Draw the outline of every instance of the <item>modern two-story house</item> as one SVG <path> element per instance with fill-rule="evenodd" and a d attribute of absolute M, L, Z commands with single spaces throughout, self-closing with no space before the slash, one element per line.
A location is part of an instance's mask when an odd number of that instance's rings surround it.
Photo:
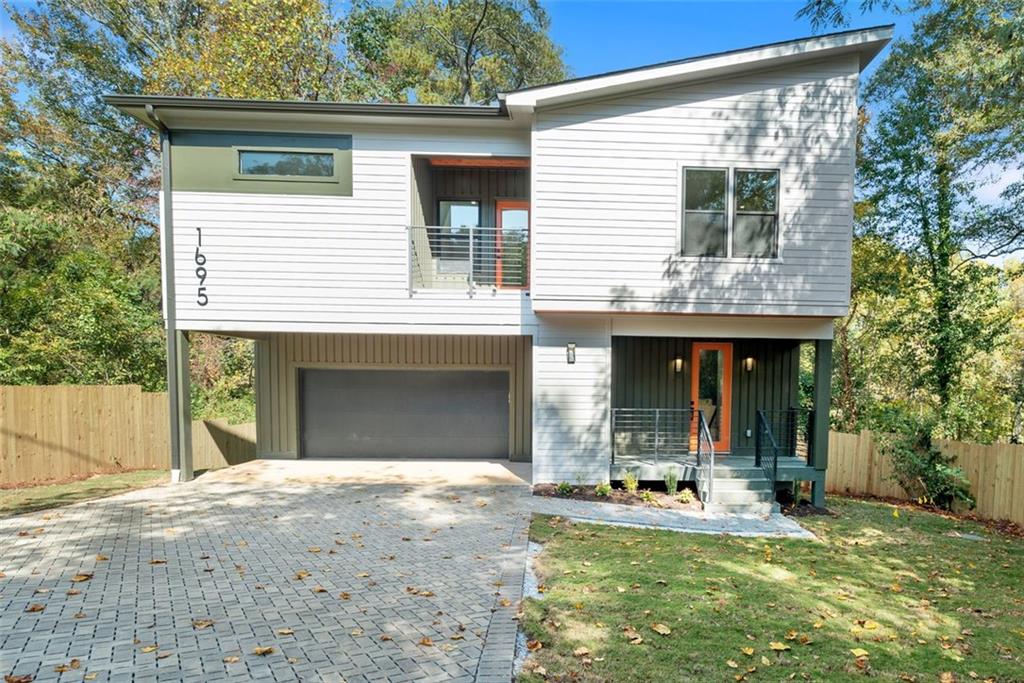
<path fill-rule="evenodd" d="M 106 102 L 158 130 L 163 144 L 162 249 L 174 470 L 181 479 L 190 478 L 187 334 L 205 332 L 255 339 L 258 453 L 267 458 L 492 458 L 531 461 L 534 482 L 595 483 L 633 473 L 654 480 L 670 468 L 696 483 L 704 504 L 727 510 L 750 499 L 729 484 L 739 478 L 770 496 L 778 482 L 811 481 L 815 500 L 822 501 L 827 445 L 833 319 L 848 312 L 859 73 L 892 38 L 889 26 L 788 41 L 507 92 L 494 107 L 256 101 L 113 95 Z M 800 397 L 800 348 L 813 349 L 813 389 Z"/>

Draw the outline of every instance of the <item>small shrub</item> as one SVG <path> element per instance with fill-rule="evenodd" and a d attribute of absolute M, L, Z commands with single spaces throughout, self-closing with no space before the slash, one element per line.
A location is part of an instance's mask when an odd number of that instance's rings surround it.
<path fill-rule="evenodd" d="M 684 504 L 689 504 L 695 501 L 695 497 L 692 490 L 688 488 L 684 488 L 679 493 L 677 497 L 678 501 Z"/>
<path fill-rule="evenodd" d="M 600 483 L 595 486 L 594 490 L 594 494 L 599 497 L 606 497 L 610 496 L 612 489 L 611 485 L 608 483 Z"/>
<path fill-rule="evenodd" d="M 961 503 L 973 508 L 975 503 L 970 494 L 970 483 L 961 468 L 955 466 L 955 458 L 944 454 L 932 445 L 930 431 L 927 427 L 919 427 L 911 433 L 885 436 L 879 439 L 879 449 L 891 459 L 894 471 L 891 479 L 899 484 L 910 496 L 950 510 L 954 504 Z"/>
<path fill-rule="evenodd" d="M 574 489 L 572 485 L 566 481 L 562 481 L 556 486 L 556 491 L 559 495 L 566 496 L 570 495 L 574 493 Z"/>
<path fill-rule="evenodd" d="M 627 472 L 623 478 L 623 485 L 626 491 L 631 494 L 634 494 L 638 491 L 639 481 L 636 474 L 632 472 Z"/>
<path fill-rule="evenodd" d="M 678 486 L 678 475 L 677 470 L 673 469 L 666 472 L 663 478 L 667 492 L 670 495 L 674 494 L 677 490 Z"/>
<path fill-rule="evenodd" d="M 645 489 L 639 492 L 640 498 L 645 504 L 654 506 L 661 507 L 661 505 L 656 496 L 654 492 Z"/>

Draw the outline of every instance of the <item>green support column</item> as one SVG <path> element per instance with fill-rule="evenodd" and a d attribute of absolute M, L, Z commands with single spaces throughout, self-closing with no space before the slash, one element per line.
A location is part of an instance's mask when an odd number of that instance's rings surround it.
<path fill-rule="evenodd" d="M 812 446 L 813 466 L 818 474 L 812 484 L 812 503 L 820 507 L 824 506 L 825 473 L 828 463 L 828 452 L 830 421 L 831 378 L 832 372 L 832 339 L 820 339 L 815 342 L 813 407 Z"/>

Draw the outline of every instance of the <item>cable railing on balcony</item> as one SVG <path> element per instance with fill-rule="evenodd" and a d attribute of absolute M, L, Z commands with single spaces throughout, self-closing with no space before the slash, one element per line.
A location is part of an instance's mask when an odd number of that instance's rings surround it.
<path fill-rule="evenodd" d="M 471 292 L 480 288 L 522 290 L 529 285 L 529 230 L 524 228 L 409 226 L 410 295 L 418 290 L 443 289 L 467 289 Z"/>
<path fill-rule="evenodd" d="M 699 496 L 702 502 L 706 506 L 712 503 L 714 498 L 715 456 L 714 443 L 707 423 L 701 410 L 697 410 L 697 449 L 697 465 L 696 480 Z"/>
<path fill-rule="evenodd" d="M 777 445 L 781 456 L 786 457 L 794 457 L 809 463 L 813 410 L 793 407 L 787 409 L 773 410 L 760 410 L 767 425 L 770 429 Z"/>
<path fill-rule="evenodd" d="M 776 482 L 778 478 L 778 462 L 781 450 L 775 437 L 771 426 L 768 421 L 764 411 L 758 410 L 756 414 L 755 455 L 755 466 L 761 468 L 768 482 Z"/>

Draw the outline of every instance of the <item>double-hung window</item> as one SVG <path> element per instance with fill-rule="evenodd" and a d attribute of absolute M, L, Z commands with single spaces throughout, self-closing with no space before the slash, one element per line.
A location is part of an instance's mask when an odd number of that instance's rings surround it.
<path fill-rule="evenodd" d="M 777 170 L 710 168 L 683 168 L 682 180 L 683 190 L 681 254 L 685 256 L 731 258 L 777 258 L 778 252 L 779 203 L 779 174 Z"/>

